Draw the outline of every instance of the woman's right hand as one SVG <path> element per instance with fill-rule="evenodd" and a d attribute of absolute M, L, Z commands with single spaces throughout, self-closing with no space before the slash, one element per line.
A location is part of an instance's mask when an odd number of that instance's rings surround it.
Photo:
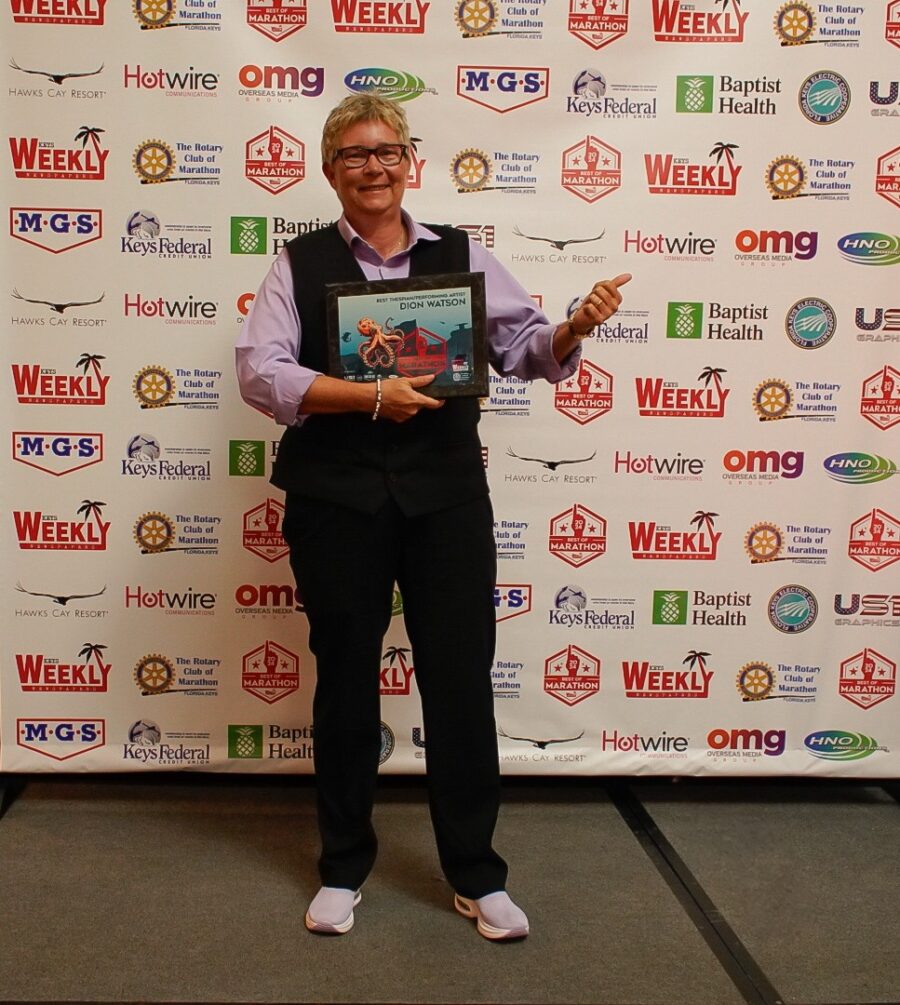
<path fill-rule="evenodd" d="M 435 379 L 434 373 L 411 378 L 388 378 L 381 381 L 382 400 L 378 418 L 386 419 L 396 422 L 404 422 L 416 415 L 422 409 L 436 409 L 442 407 L 445 402 L 441 399 L 434 399 L 418 392 L 417 388 L 424 387 Z"/>

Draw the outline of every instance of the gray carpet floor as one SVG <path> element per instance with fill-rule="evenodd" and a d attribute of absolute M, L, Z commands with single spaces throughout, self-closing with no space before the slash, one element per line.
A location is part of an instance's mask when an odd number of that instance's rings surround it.
<path fill-rule="evenodd" d="M 451 907 L 451 893 L 438 869 L 420 780 L 383 785 L 375 819 L 382 847 L 351 933 L 341 938 L 312 937 L 302 925 L 307 901 L 317 888 L 313 792 L 305 780 L 177 778 L 52 779 L 35 776 L 0 820 L 0 1000 L 21 1002 L 549 1003 L 605 1005 L 756 1005 L 900 1001 L 900 842 L 900 806 L 878 786 L 773 790 L 769 799 L 739 786 L 631 784 L 625 790 L 647 810 L 711 902 L 770 983 L 768 1000 L 729 973 L 726 956 L 664 865 L 654 859 L 599 780 L 594 784 L 515 784 L 507 792 L 496 843 L 512 864 L 509 889 L 530 913 L 533 934 L 523 942 L 501 945 L 486 942 Z"/>

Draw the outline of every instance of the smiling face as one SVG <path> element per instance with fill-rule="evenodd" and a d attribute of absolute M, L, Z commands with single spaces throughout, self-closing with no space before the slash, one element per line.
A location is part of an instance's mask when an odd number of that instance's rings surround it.
<path fill-rule="evenodd" d="M 409 160 L 405 156 L 397 166 L 384 168 L 373 154 L 362 168 L 347 168 L 339 157 L 332 163 L 323 163 L 323 172 L 339 198 L 345 214 L 355 229 L 360 230 L 358 223 L 369 226 L 380 220 L 386 220 L 399 215 L 409 169 Z M 393 128 L 378 120 L 357 122 L 343 132 L 338 143 L 338 148 L 353 146 L 376 147 L 381 144 L 395 144 L 403 142 Z"/>

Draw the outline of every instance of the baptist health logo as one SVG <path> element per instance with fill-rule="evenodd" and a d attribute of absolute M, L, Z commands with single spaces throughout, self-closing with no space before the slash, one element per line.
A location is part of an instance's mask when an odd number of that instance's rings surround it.
<path fill-rule="evenodd" d="M 268 221 L 266 217 L 237 217 L 231 216 L 231 222 L 230 233 L 231 237 L 230 248 L 232 254 L 245 255 L 249 254 L 262 255 L 266 254 L 267 242 L 267 227 Z"/>

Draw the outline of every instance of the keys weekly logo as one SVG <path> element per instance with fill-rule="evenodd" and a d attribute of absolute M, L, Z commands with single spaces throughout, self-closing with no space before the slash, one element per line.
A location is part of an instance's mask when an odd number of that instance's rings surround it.
<path fill-rule="evenodd" d="M 40 511 L 13 511 L 18 547 L 23 550 L 54 550 L 105 551 L 110 523 L 102 519 L 102 509 L 107 503 L 85 499 L 77 509 L 76 513 L 84 518 L 79 521 L 64 520 L 55 514 Z"/>
<path fill-rule="evenodd" d="M 423 34 L 425 30 L 425 16 L 432 3 L 419 0 L 331 0 L 333 23 L 336 32 Z"/>
<path fill-rule="evenodd" d="M 684 3 L 680 0 L 653 0 L 652 11 L 654 38 L 657 42 L 696 43 L 740 43 L 744 41 L 745 26 L 749 14 L 741 11 L 741 0 L 715 0 L 715 8 L 722 4 L 723 10 L 713 10 L 711 0 L 697 0 L 691 3 Z"/>
<path fill-rule="evenodd" d="M 77 655 L 78 662 L 65 662 L 59 658 L 39 653 L 17 653 L 15 657 L 21 691 L 26 692 L 79 692 L 105 693 L 111 665 L 103 661 L 103 652 L 108 646 L 95 643 L 85 643 Z"/>
<path fill-rule="evenodd" d="M 82 405 L 104 405 L 106 401 L 106 391 L 110 378 L 101 374 L 100 362 L 106 358 L 102 355 L 82 353 L 75 364 L 83 370 L 81 374 L 60 374 L 53 368 L 48 368 L 35 364 L 15 364 L 11 366 L 17 400 L 21 404 Z"/>
<path fill-rule="evenodd" d="M 654 521 L 629 521 L 629 536 L 632 558 L 636 560 L 691 560 L 714 561 L 717 557 L 718 546 L 722 533 L 714 529 L 714 521 L 718 514 L 705 511 L 697 511 L 690 522 L 690 526 L 696 526 L 697 530 L 687 532 L 673 531 L 668 525 L 661 525 Z"/>
<path fill-rule="evenodd" d="M 640 416 L 674 418 L 723 418 L 725 413 L 725 402 L 731 390 L 723 388 L 721 376 L 728 371 L 722 368 L 705 367 L 697 377 L 697 381 L 703 381 L 703 388 L 683 388 L 661 377 L 636 377 L 635 382 L 638 410 Z"/>
<path fill-rule="evenodd" d="M 69 26 L 102 26 L 104 22 L 104 10 L 107 0 L 10 0 L 13 22 L 19 24 L 49 24 Z"/>
<path fill-rule="evenodd" d="M 650 195 L 684 195 L 735 196 L 737 191 L 737 181 L 743 167 L 734 163 L 733 151 L 739 146 L 733 143 L 717 142 L 707 155 L 713 159 L 712 163 L 691 163 L 688 159 L 669 153 L 644 153 L 645 172 Z"/>
<path fill-rule="evenodd" d="M 21 179 L 32 179 L 102 181 L 105 177 L 105 165 L 110 151 L 101 149 L 99 135 L 105 131 L 101 128 L 92 126 L 84 126 L 74 135 L 75 142 L 81 141 L 81 147 L 57 147 L 51 142 L 35 137 L 8 137 L 15 176 Z"/>
<path fill-rule="evenodd" d="M 691 650 L 682 661 L 682 665 L 688 664 L 686 669 L 667 669 L 660 665 L 652 665 L 647 661 L 621 661 L 625 695 L 629 698 L 687 698 L 704 699 L 709 697 L 709 685 L 715 671 L 707 668 L 706 661 L 710 652 Z"/>

